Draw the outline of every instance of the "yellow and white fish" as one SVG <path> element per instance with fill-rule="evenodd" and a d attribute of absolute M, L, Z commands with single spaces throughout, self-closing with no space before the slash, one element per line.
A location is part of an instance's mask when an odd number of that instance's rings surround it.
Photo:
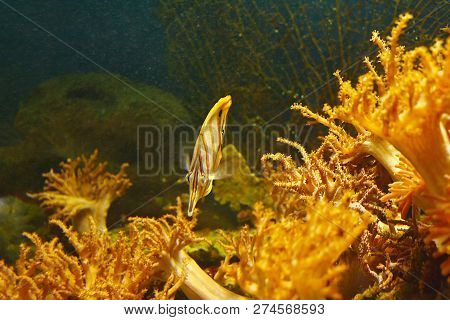
<path fill-rule="evenodd" d="M 194 210 L 199 199 L 203 198 L 211 192 L 213 180 L 218 178 L 219 166 L 222 156 L 222 152 L 227 114 L 232 102 L 231 96 L 226 96 L 218 101 L 209 112 L 201 128 L 194 147 L 193 154 L 188 173 L 186 177 L 190 188 L 188 216 L 192 216 Z"/>

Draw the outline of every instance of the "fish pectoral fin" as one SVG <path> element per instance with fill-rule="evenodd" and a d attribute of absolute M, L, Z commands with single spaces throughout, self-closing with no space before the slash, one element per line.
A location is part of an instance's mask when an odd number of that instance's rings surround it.
<path fill-rule="evenodd" d="M 185 184 L 186 182 L 186 177 L 178 179 L 175 183 L 176 185 L 181 184 Z"/>
<path fill-rule="evenodd" d="M 188 171 L 189 173 L 190 166 L 191 160 L 190 162 L 190 157 L 189 155 L 185 153 L 183 156 L 183 167 L 187 173 Z"/>

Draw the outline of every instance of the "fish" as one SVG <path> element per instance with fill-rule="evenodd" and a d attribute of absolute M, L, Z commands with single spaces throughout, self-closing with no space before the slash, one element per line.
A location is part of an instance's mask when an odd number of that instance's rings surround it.
<path fill-rule="evenodd" d="M 190 165 L 186 178 L 189 185 L 189 197 L 188 216 L 191 217 L 197 204 L 200 199 L 206 196 L 211 192 L 213 185 L 213 180 L 220 178 L 220 172 L 219 167 L 222 157 L 222 153 L 227 115 L 232 103 L 232 99 L 229 95 L 222 98 L 212 107 L 203 123 L 199 133 L 194 147 Z"/>

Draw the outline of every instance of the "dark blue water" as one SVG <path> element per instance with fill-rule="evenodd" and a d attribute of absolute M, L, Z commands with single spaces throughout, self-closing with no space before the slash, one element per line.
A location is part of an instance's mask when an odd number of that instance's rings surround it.
<path fill-rule="evenodd" d="M 122 0 L 78 0 L 42 0 L 38 1 L 20 0 L 0 0 L 0 13 L 1 29 L 0 36 L 0 123 L 7 122 L 12 119 L 19 103 L 29 92 L 41 82 L 57 75 L 95 71 L 102 71 L 101 67 L 134 80 L 142 81 L 166 89 L 169 84 L 163 60 L 164 44 L 164 33 L 154 14 L 154 10 L 159 0 L 126 1 Z M 74 50 L 79 51 L 94 62 L 89 61 Z M 42 29 L 52 32 L 59 40 L 49 34 Z M 20 13 L 18 13 L 4 3 L 8 4 Z M 32 20 L 36 25 L 28 20 Z"/>
<path fill-rule="evenodd" d="M 6 128 L 10 126 L 19 105 L 38 84 L 48 79 L 64 74 L 106 71 L 122 75 L 134 81 L 140 81 L 166 90 L 177 95 L 182 84 L 170 80 L 166 62 L 167 58 L 165 33 L 155 12 L 162 0 L 78 0 L 0 0 L 0 134 L 10 134 Z M 387 27 L 394 16 L 404 11 L 415 11 L 418 7 L 423 9 L 418 18 L 425 16 L 431 11 L 442 20 L 448 10 L 448 5 L 444 7 L 445 1 L 418 1 L 404 0 L 398 11 L 394 12 L 391 6 L 387 7 L 385 1 L 361 1 L 368 4 L 368 17 L 376 17 L 370 24 L 369 29 L 382 29 Z M 333 16 L 336 1 L 332 0 L 318 0 L 314 10 L 307 13 L 310 21 L 321 21 L 326 11 Z M 358 43 L 370 37 L 361 25 L 361 36 L 349 39 Z M 258 0 L 257 4 L 270 3 L 278 4 L 276 0 Z M 331 70 L 345 67 L 339 62 L 338 66 L 332 65 Z M 218 22 L 217 33 L 221 34 L 222 25 Z M 438 2 L 441 9 L 433 12 Z M 186 30 L 195 37 L 195 30 Z M 205 19 L 216 15 L 206 13 Z M 293 5 L 302 2 L 293 0 Z M 191 59 L 188 55 L 182 59 Z M 360 53 L 361 57 L 368 53 Z M 203 84 L 204 80 L 196 82 Z M 184 5 L 191 5 L 185 1 Z"/>

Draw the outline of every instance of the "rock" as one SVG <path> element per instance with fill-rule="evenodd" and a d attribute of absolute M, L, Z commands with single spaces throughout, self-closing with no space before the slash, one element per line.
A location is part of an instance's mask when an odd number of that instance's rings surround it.
<path fill-rule="evenodd" d="M 169 173 L 164 175 L 160 173 L 149 176 L 139 176 L 138 171 L 138 158 L 142 161 L 145 155 L 137 152 L 137 131 L 139 126 L 152 125 L 158 128 L 177 125 L 183 122 L 190 123 L 190 114 L 180 101 L 173 96 L 155 87 L 133 82 L 120 76 L 120 81 L 107 74 L 90 73 L 84 74 L 62 76 L 44 82 L 33 91 L 27 100 L 22 103 L 16 116 L 14 128 L 22 139 L 16 145 L 0 147 L 0 195 L 13 194 L 23 198 L 27 192 L 34 192 L 42 190 L 44 180 L 41 174 L 53 168 L 58 171 L 58 163 L 66 158 L 78 156 L 82 154 L 89 155 L 97 148 L 100 152 L 100 159 L 108 161 L 112 171 L 116 171 L 122 162 L 127 162 L 131 165 L 128 172 L 134 186 L 111 209 L 118 214 L 110 215 L 111 223 L 117 220 L 119 214 L 126 215 L 172 184 L 179 178 Z M 151 214 L 158 211 L 161 205 L 152 205 L 151 201 L 134 214 Z M 178 194 L 180 189 L 185 190 L 186 186 L 182 184 L 161 195 L 168 201 L 175 201 L 167 194 Z M 166 141 L 163 152 L 179 142 L 173 141 L 170 145 Z M 174 153 L 173 157 L 177 157 L 177 148 Z M 130 86 L 124 85 L 121 81 L 125 81 Z"/>

